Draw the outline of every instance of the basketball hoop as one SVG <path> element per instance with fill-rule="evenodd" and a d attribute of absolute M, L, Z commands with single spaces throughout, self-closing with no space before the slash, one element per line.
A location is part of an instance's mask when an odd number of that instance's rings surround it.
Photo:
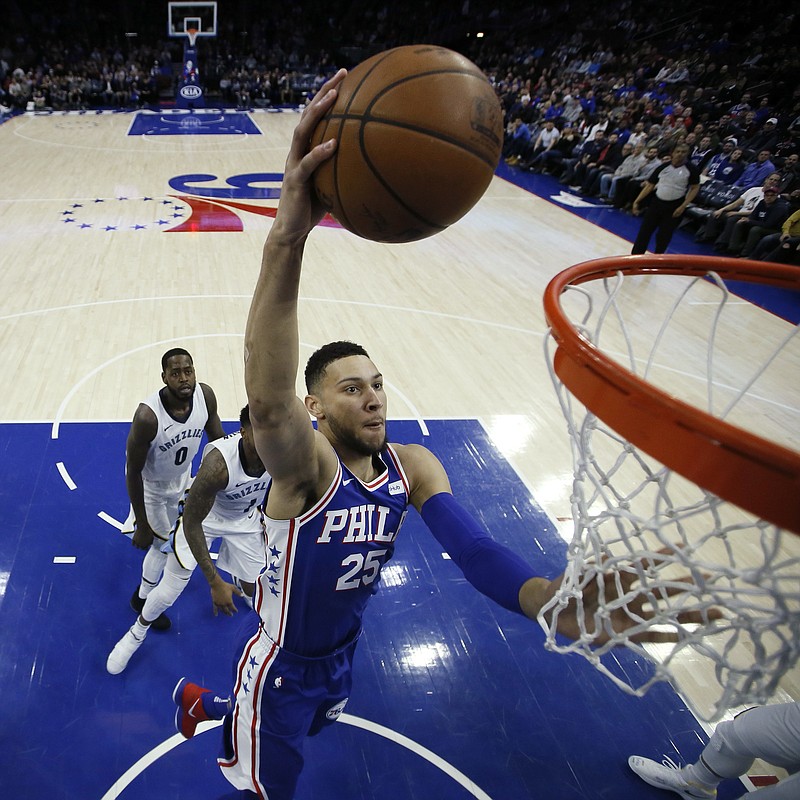
<path fill-rule="evenodd" d="M 199 32 L 197 28 L 186 28 L 186 34 L 189 39 L 190 46 L 193 47 L 195 46 L 195 42 Z"/>
<path fill-rule="evenodd" d="M 717 685 L 703 690 L 710 708 L 695 708 L 703 719 L 714 719 L 733 705 L 765 701 L 800 656 L 800 535 L 800 486 L 800 423 L 782 416 L 799 410 L 800 326 L 792 326 L 751 306 L 732 303 L 724 280 L 747 281 L 800 290 L 800 270 L 790 266 L 710 257 L 642 256 L 602 259 L 577 265 L 554 277 L 545 291 L 544 306 L 551 333 L 545 344 L 550 371 L 570 432 L 574 472 L 572 507 L 575 529 L 569 552 L 569 566 L 560 592 L 539 615 L 552 651 L 580 653 L 624 690 L 642 696 L 656 681 L 679 679 L 687 657 L 710 659 Z M 581 605 L 583 588 L 600 573 L 631 574 L 638 575 L 636 594 L 602 601 L 599 613 L 582 622 L 584 635 L 567 645 L 555 637 L 557 615 L 569 605 Z M 639 683 L 601 657 L 620 644 L 649 659 L 653 667 Z M 637 624 L 623 634 L 613 633 L 610 644 L 595 648 L 591 631 L 607 628 L 608 611 L 623 604 Z M 663 625 L 678 641 L 649 649 L 636 638 Z M 691 630 L 678 620 L 686 611 L 697 611 L 706 622 Z M 641 618 L 632 608 L 643 596 L 651 600 L 652 618 Z M 741 336 L 757 339 L 757 355 L 742 355 Z M 760 314 L 757 337 L 742 321 Z M 723 610 L 724 619 L 716 620 L 710 609 Z"/>

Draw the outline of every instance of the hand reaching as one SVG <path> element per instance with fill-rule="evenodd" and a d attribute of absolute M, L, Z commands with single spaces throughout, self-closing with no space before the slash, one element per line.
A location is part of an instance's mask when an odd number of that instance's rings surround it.
<path fill-rule="evenodd" d="M 640 558 L 626 569 L 605 570 L 592 565 L 582 574 L 580 597 L 580 604 L 575 597 L 570 597 L 565 607 L 558 608 L 556 616 L 556 631 L 573 640 L 588 638 L 592 647 L 604 645 L 613 640 L 657 643 L 678 642 L 681 636 L 677 630 L 661 631 L 649 629 L 647 622 L 658 617 L 658 609 L 652 607 L 652 602 L 665 602 L 684 594 L 696 594 L 698 586 L 689 574 L 663 583 L 657 588 L 644 588 L 639 584 L 640 574 L 662 563 L 673 560 L 667 556 L 675 553 L 673 549 L 665 548 L 657 552 L 665 557 Z M 556 597 L 564 579 L 563 574 L 552 581 L 533 579 L 523 586 L 521 597 L 526 616 L 536 608 L 536 616 Z M 703 624 L 724 616 L 718 608 L 678 612 L 673 618 L 682 624 Z M 530 595 L 527 602 L 522 595 L 528 585 L 541 580 L 538 585 L 529 586 Z M 553 609 L 547 609 L 543 615 L 549 624 L 552 620 Z M 623 635 L 634 627 L 642 629 L 629 635 Z"/>
<path fill-rule="evenodd" d="M 210 586 L 214 616 L 217 616 L 220 611 L 228 616 L 233 616 L 238 610 L 233 600 L 233 595 L 243 596 L 243 592 L 239 588 L 232 584 L 226 582 L 219 575 Z"/>
<path fill-rule="evenodd" d="M 303 111 L 300 122 L 296 126 L 286 163 L 278 213 L 273 230 L 276 236 L 284 237 L 292 244 L 302 241 L 325 214 L 326 210 L 318 200 L 313 188 L 312 175 L 319 165 L 334 154 L 337 140 L 330 139 L 309 150 L 309 142 L 318 123 L 335 102 L 337 94 L 336 88 L 346 76 L 346 70 L 341 69 L 322 86 L 311 102 Z"/>

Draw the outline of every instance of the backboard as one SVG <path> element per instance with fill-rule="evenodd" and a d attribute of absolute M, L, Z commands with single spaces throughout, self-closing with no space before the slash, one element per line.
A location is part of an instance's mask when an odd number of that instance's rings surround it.
<path fill-rule="evenodd" d="M 189 30 L 195 30 L 197 37 L 212 37 L 217 35 L 217 2 L 182 2 L 168 2 L 168 37 L 185 37 Z"/>

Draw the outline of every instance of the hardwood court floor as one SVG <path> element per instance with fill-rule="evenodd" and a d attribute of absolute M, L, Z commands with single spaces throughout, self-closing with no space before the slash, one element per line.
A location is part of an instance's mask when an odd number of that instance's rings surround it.
<path fill-rule="evenodd" d="M 224 671 L 233 636 L 208 619 L 204 585 L 198 577 L 176 607 L 176 637 L 156 639 L 137 667 L 117 680 L 104 672 L 106 653 L 130 622 L 127 602 L 140 561 L 118 542 L 113 523 L 126 513 L 122 472 L 125 429 L 139 401 L 159 385 L 160 355 L 171 346 L 182 345 L 193 353 L 199 379 L 213 386 L 229 428 L 244 403 L 241 336 L 296 114 L 253 114 L 261 134 L 129 136 L 130 114 L 22 116 L 0 125 L 0 142 L 7 166 L 0 190 L 0 258 L 5 292 L 0 300 L 0 346 L 5 386 L 1 411 L 4 473 L 15 476 L 3 490 L 14 532 L 3 551 L 3 639 L 0 669 L 26 692 L 28 710 L 15 707 L 14 745 L 3 750 L 31 770 L 55 752 L 52 773 L 72 782 L 33 789 L 16 771 L 10 787 L 33 797 L 78 796 L 77 760 L 106 758 L 85 796 L 101 796 L 130 765 L 170 737 L 171 652 L 190 667 L 207 648 L 211 630 L 221 654 L 201 661 L 210 678 Z M 465 499 L 501 537 L 553 573 L 570 532 L 571 453 L 565 427 L 544 361 L 542 291 L 553 274 L 583 260 L 629 252 L 633 221 L 599 208 L 579 209 L 550 199 L 560 191 L 544 181 L 527 189 L 497 176 L 481 202 L 460 222 L 436 237 L 411 245 L 383 246 L 361 240 L 334 226 L 322 226 L 309 237 L 301 293 L 301 358 L 331 338 L 348 338 L 363 343 L 384 374 L 398 437 L 423 436 L 446 460 Z M 573 774 L 569 786 L 547 797 L 657 797 L 625 774 L 623 752 L 645 741 L 653 757 L 675 743 L 692 758 L 703 732 L 668 688 L 636 701 L 575 661 L 542 653 L 537 626 L 492 613 L 467 589 L 449 598 L 430 563 L 441 556 L 415 544 L 394 578 L 408 598 L 385 577 L 360 667 L 371 702 L 359 704 L 356 716 L 380 721 L 439 751 L 471 777 L 485 794 L 443 783 L 441 797 L 532 797 L 556 775 Z M 321 796 L 337 763 L 348 763 L 348 781 L 382 774 L 374 759 L 393 759 L 349 733 L 311 744 L 305 798 Z M 146 779 L 172 797 L 187 796 L 215 772 L 210 733 L 180 748 L 179 766 L 162 758 Z M 741 347 L 780 335 L 790 324 L 736 300 L 741 316 Z M 799 430 L 796 372 L 771 377 L 779 429 Z M 407 585 L 409 575 L 424 575 L 423 597 L 446 595 L 435 624 L 413 615 L 419 598 Z M 400 789 L 376 785 L 389 798 L 425 797 L 430 787 L 413 762 Z M 693 392 L 695 362 L 679 353 L 664 369 L 675 386 Z M 60 647 L 71 681 L 54 688 L 37 670 L 45 651 L 52 665 Z M 393 656 L 383 625 L 428 655 L 415 665 Z M 49 708 L 60 703 L 58 746 L 46 738 L 30 709 Z M 703 705 L 702 664 L 691 663 L 683 690 L 692 702 Z M 577 766 L 591 745 L 617 739 L 589 768 Z M 784 680 L 778 698 L 800 697 L 797 669 Z M 424 699 L 433 695 L 435 724 L 417 724 Z M 81 568 L 53 565 L 72 543 Z M 487 653 L 518 675 L 507 687 Z M 464 704 L 467 699 L 489 717 L 476 728 Z M 144 781 L 103 796 L 137 797 Z M 56 613 L 48 591 L 71 611 Z M 132 719 L 129 708 L 142 703 L 148 712 Z M 537 756 L 530 751 L 531 727 L 537 729 Z M 407 716 L 376 713 L 402 706 Z M 641 293 L 662 292 L 655 279 Z M 369 780 L 356 791 L 375 796 Z M 352 787 L 340 797 L 360 797 Z"/>

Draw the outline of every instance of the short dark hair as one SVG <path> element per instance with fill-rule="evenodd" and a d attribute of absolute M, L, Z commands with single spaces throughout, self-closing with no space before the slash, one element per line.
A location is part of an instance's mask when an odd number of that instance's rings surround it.
<path fill-rule="evenodd" d="M 360 355 L 369 358 L 367 351 L 360 345 L 349 341 L 335 341 L 324 345 L 311 355 L 305 367 L 305 380 L 307 392 L 313 394 L 323 378 L 328 365 L 337 360 L 351 356 Z"/>
<path fill-rule="evenodd" d="M 251 425 L 249 410 L 249 404 L 246 404 L 240 411 L 239 421 L 241 427 L 250 427 Z"/>
<path fill-rule="evenodd" d="M 172 348 L 163 355 L 161 360 L 162 372 L 166 372 L 169 359 L 173 358 L 173 357 L 182 355 L 187 356 L 193 364 L 193 360 L 191 354 L 186 350 L 182 348 Z"/>

